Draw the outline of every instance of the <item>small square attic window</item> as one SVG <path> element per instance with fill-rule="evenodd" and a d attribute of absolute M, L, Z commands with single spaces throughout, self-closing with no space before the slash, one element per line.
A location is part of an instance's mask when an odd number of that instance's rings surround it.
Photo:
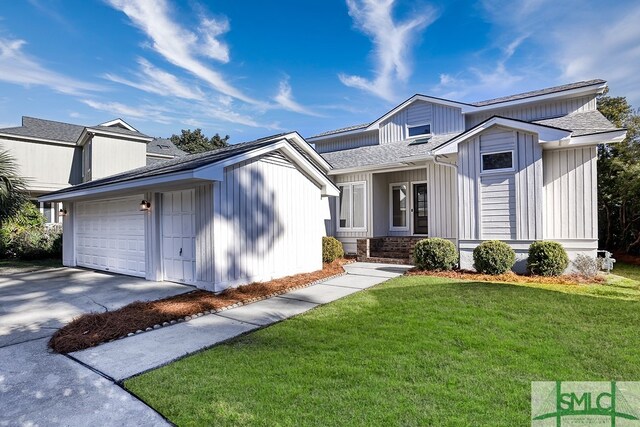
<path fill-rule="evenodd" d="M 429 124 L 425 124 L 423 125 L 413 126 L 409 126 L 407 127 L 408 131 L 408 137 L 412 137 L 431 134 L 431 125 Z"/>

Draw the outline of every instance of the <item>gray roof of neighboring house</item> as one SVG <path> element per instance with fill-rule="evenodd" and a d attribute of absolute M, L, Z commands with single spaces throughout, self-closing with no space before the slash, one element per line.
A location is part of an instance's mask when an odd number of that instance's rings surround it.
<path fill-rule="evenodd" d="M 565 129 L 572 131 L 572 136 L 577 136 L 619 130 L 597 110 L 595 111 L 581 112 L 559 117 L 534 121 L 533 123 Z"/>
<path fill-rule="evenodd" d="M 153 138 L 155 139 L 147 144 L 147 154 L 156 154 L 174 156 L 172 157 L 184 156 L 188 154 L 184 151 L 179 149 L 175 145 L 170 139 L 162 138 Z"/>
<path fill-rule="evenodd" d="M 0 133 L 9 134 L 19 136 L 54 140 L 63 142 L 74 143 L 77 141 L 85 127 L 78 125 L 41 119 L 31 117 L 23 116 L 22 121 L 22 126 L 9 128 L 0 129 Z"/>
<path fill-rule="evenodd" d="M 511 101 L 518 100 L 545 95 L 600 84 L 605 84 L 607 81 L 600 79 L 594 79 L 562 85 L 506 96 L 472 103 L 466 103 L 458 102 L 461 104 L 465 104 L 476 107 L 488 106 Z M 376 121 L 368 123 L 340 128 L 340 129 L 331 130 L 314 135 L 309 138 L 313 138 L 331 135 L 355 130 L 364 129 Z M 444 101 L 459 102 L 450 100 L 442 99 Z"/>
<path fill-rule="evenodd" d="M 149 138 L 148 136 L 139 132 L 131 131 L 118 126 L 85 126 L 24 116 L 22 117 L 22 126 L 0 129 L 0 133 L 3 133 L 17 136 L 53 140 L 62 142 L 73 143 L 77 142 L 85 128 L 108 131 L 108 132 L 131 136 L 145 137 Z"/>
<path fill-rule="evenodd" d="M 273 143 L 274 138 L 288 134 L 282 133 L 248 142 L 241 143 L 207 152 L 178 157 L 142 167 L 100 179 L 95 180 L 80 184 L 50 193 L 51 195 L 60 194 L 83 189 L 98 187 L 110 184 L 125 182 L 137 179 L 153 177 L 178 172 L 188 171 L 232 157 Z"/>
<path fill-rule="evenodd" d="M 368 146 L 345 150 L 323 153 L 321 155 L 334 169 L 340 169 L 399 163 L 404 159 L 416 156 L 427 155 L 431 149 L 445 142 L 458 135 L 458 133 L 454 134 L 450 134 L 436 135 L 430 138 L 428 142 L 422 143 L 412 143 L 408 141 L 403 141 L 378 145 Z"/>

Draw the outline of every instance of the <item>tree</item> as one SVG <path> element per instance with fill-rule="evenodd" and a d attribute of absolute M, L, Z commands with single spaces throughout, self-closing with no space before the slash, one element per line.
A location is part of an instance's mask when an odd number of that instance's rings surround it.
<path fill-rule="evenodd" d="M 605 248 L 612 250 L 621 250 L 631 253 L 640 253 L 640 112 L 634 110 L 625 97 L 609 97 L 605 91 L 598 99 L 598 110 L 617 127 L 623 127 L 627 129 L 627 138 L 620 143 L 599 147 L 598 156 L 598 194 L 600 230 L 600 239 Z"/>
<path fill-rule="evenodd" d="M 23 204 L 28 198 L 28 194 L 26 190 L 26 180 L 19 175 L 17 165 L 14 159 L 8 151 L 0 151 L 0 225 L 17 214 Z"/>
<path fill-rule="evenodd" d="M 207 138 L 202 132 L 200 128 L 193 131 L 189 129 L 181 131 L 181 135 L 172 135 L 170 139 L 179 149 L 191 154 L 209 151 L 228 146 L 228 141 L 229 137 L 227 134 L 223 139 L 217 132 L 212 138 Z"/>

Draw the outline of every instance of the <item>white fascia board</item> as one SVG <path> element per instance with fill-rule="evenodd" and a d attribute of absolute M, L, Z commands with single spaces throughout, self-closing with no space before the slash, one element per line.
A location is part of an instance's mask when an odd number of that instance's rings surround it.
<path fill-rule="evenodd" d="M 128 130 L 138 132 L 138 130 L 132 126 L 122 119 L 118 118 L 104 123 L 102 123 L 98 126 L 109 126 L 120 125 Z"/>
<path fill-rule="evenodd" d="M 335 185 L 320 171 L 297 151 L 286 139 L 289 135 L 280 136 L 281 140 L 272 144 L 234 156 L 219 162 L 198 168 L 193 171 L 193 177 L 197 179 L 201 179 L 217 181 L 223 181 L 225 168 L 235 164 L 261 156 L 273 151 L 280 150 L 286 154 L 289 158 L 321 187 L 323 196 L 339 196 L 339 191 Z"/>
<path fill-rule="evenodd" d="M 495 117 L 483 123 L 482 123 L 475 128 L 449 141 L 445 145 L 433 150 L 432 154 L 436 155 L 447 154 L 453 154 L 457 153 L 459 143 L 469 139 L 494 126 L 501 126 L 513 129 L 534 133 L 538 135 L 539 142 L 542 143 L 569 140 L 572 131 L 553 128 L 536 124 L 523 122 L 506 118 L 499 117 Z"/>
<path fill-rule="evenodd" d="M 547 94 L 534 96 L 510 101 L 501 102 L 484 106 L 475 107 L 471 110 L 469 112 L 473 113 L 486 111 L 496 109 L 500 109 L 529 103 L 538 102 L 554 99 L 559 99 L 581 95 L 595 94 L 603 92 L 607 85 L 606 83 L 596 83 L 596 84 L 579 88 L 559 92 L 555 92 Z"/>
<path fill-rule="evenodd" d="M 129 181 L 107 184 L 101 186 L 75 190 L 60 194 L 45 195 L 38 198 L 38 200 L 43 202 L 56 201 L 61 201 L 83 197 L 98 195 L 104 193 L 126 190 L 132 190 L 168 183 L 174 183 L 177 181 L 194 180 L 193 170 L 186 171 L 146 178 L 134 179 Z"/>
<path fill-rule="evenodd" d="M 68 146 L 73 147 L 77 144 L 68 142 L 61 141 L 35 137 L 18 135 L 5 133 L 0 133 L 0 137 L 3 138 L 22 141 L 30 142 L 34 142 L 38 143 L 38 142 L 50 144 Z"/>
<path fill-rule="evenodd" d="M 93 134 L 100 135 L 104 135 L 116 138 L 123 139 L 133 140 L 141 142 L 145 142 L 147 143 L 153 141 L 154 137 L 144 137 L 113 132 L 110 132 L 106 130 L 102 129 L 93 128 L 89 127 L 84 129 Z"/>
<path fill-rule="evenodd" d="M 601 144 L 621 143 L 626 137 L 626 130 L 613 130 L 615 131 L 604 132 L 572 137 L 567 140 L 547 142 L 542 144 L 543 149 L 550 149 L 567 148 L 579 146 L 595 146 Z"/>
<path fill-rule="evenodd" d="M 331 169 L 331 165 L 301 136 L 298 132 L 292 132 L 284 137 L 288 139 L 293 139 L 301 149 L 321 165 L 322 165 L 326 172 Z"/>

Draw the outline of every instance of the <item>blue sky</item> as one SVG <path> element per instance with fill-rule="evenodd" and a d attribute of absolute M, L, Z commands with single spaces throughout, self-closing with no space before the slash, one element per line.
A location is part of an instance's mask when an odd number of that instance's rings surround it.
<path fill-rule="evenodd" d="M 185 128 L 201 127 L 207 134 L 230 134 L 234 143 L 287 130 L 297 130 L 304 136 L 343 126 L 371 121 L 416 92 L 463 101 L 475 101 L 584 79 L 599 78 L 608 79 L 612 94 L 626 96 L 636 107 L 640 107 L 640 4 L 636 1 L 516 0 L 450 1 L 394 0 L 217 1 L 125 0 L 28 0 L 3 2 L 0 12 L 0 127 L 19 124 L 22 114 L 81 124 L 96 124 L 119 116 L 149 135 L 168 136 Z"/>

